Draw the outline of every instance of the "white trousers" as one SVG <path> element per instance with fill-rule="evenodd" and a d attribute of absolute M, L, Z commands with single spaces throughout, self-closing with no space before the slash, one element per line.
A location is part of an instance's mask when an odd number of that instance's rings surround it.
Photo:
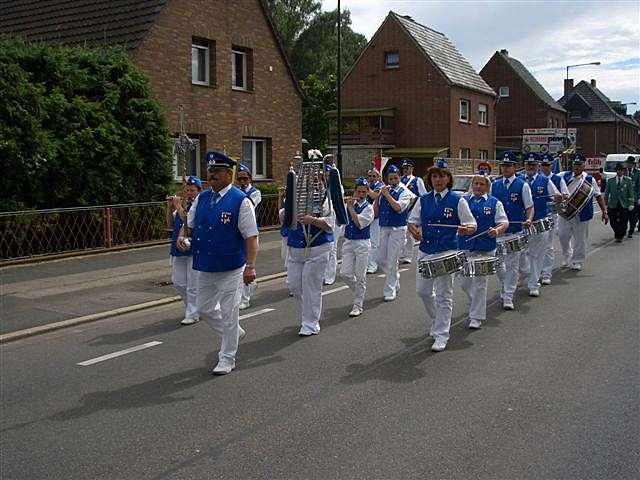
<path fill-rule="evenodd" d="M 334 240 L 331 244 L 331 248 L 329 252 L 329 257 L 324 274 L 324 282 L 331 284 L 335 282 L 337 270 L 337 250 L 339 238 L 341 237 L 343 231 L 343 227 L 336 226 L 333 230 L 334 236 Z"/>
<path fill-rule="evenodd" d="M 544 247 L 543 261 L 541 274 L 541 278 L 551 279 L 555 258 L 555 252 L 554 247 L 555 233 L 558 228 L 558 216 L 553 214 L 554 224 L 554 228 L 548 231 L 543 233 L 545 246 Z"/>
<path fill-rule="evenodd" d="M 576 263 L 582 265 L 586 257 L 586 248 L 588 233 L 589 221 L 581 222 L 577 214 L 575 217 L 568 221 L 560 216 L 559 223 L 559 238 L 562 249 L 564 260 L 568 263 Z"/>
<path fill-rule="evenodd" d="M 241 284 L 244 267 L 229 271 L 221 272 L 198 272 L 197 304 L 200 318 L 205 320 L 215 333 L 221 337 L 220 350 L 218 356 L 219 360 L 224 360 L 234 362 L 238 346 L 239 322 L 240 285 Z M 217 306 L 220 310 L 219 314 L 216 310 Z"/>
<path fill-rule="evenodd" d="M 427 323 L 430 327 L 430 335 L 437 341 L 442 341 L 447 342 L 450 336 L 450 329 L 453 304 L 453 293 L 454 279 L 452 274 L 443 275 L 432 279 L 424 279 L 420 273 L 416 271 L 416 290 L 424 305 L 427 315 Z M 419 261 L 427 256 L 419 252 Z"/>
<path fill-rule="evenodd" d="M 413 256 L 413 252 L 415 241 L 408 229 L 407 230 L 405 240 L 400 256 L 400 259 L 403 260 L 411 261 Z"/>
<path fill-rule="evenodd" d="M 460 284 L 463 291 L 469 298 L 470 302 L 469 311 L 469 319 L 472 320 L 484 321 L 486 317 L 487 289 L 488 285 L 488 276 L 469 277 L 461 276 L 460 279 Z M 466 252 L 469 259 L 480 255 L 480 253 Z M 490 252 L 482 252 L 481 255 L 495 255 L 495 250 Z"/>
<path fill-rule="evenodd" d="M 386 297 L 395 297 L 400 286 L 398 268 L 398 262 L 401 250 L 404 243 L 407 227 L 393 228 L 395 227 L 380 227 L 380 242 L 378 254 L 378 263 L 385 273 L 385 282 L 382 294 Z"/>
<path fill-rule="evenodd" d="M 355 240 L 345 239 L 342 248 L 342 263 L 340 273 L 347 285 L 353 293 L 353 304 L 362 308 L 366 289 L 366 274 L 370 244 L 370 240 Z"/>
<path fill-rule="evenodd" d="M 519 273 L 525 275 L 529 275 L 530 271 L 530 264 L 529 253 L 528 249 L 523 251 L 522 252 L 519 259 Z"/>
<path fill-rule="evenodd" d="M 320 330 L 319 322 L 322 310 L 322 289 L 324 273 L 329 259 L 330 242 L 319 246 L 310 248 L 306 257 L 304 248 L 289 248 L 288 275 L 290 283 L 289 287 L 301 310 L 301 329 L 307 333 L 316 332 Z"/>
<path fill-rule="evenodd" d="M 519 267 L 520 257 L 522 252 L 514 252 L 501 257 L 501 261 L 497 273 L 498 277 L 500 281 L 501 289 L 500 295 L 503 300 L 512 300 L 516 290 L 519 278 Z"/>
<path fill-rule="evenodd" d="M 240 286 L 241 292 L 241 303 L 249 304 L 252 296 L 254 292 L 257 287 L 257 283 L 255 281 L 250 284 L 246 285 L 242 281 Z"/>
<path fill-rule="evenodd" d="M 172 270 L 171 279 L 174 287 L 181 297 L 185 305 L 185 318 L 192 319 L 198 318 L 197 304 L 196 301 L 198 272 L 192 269 L 193 256 L 171 256 L 171 263 Z"/>
<path fill-rule="evenodd" d="M 372 271 L 376 271 L 378 267 L 378 254 L 379 248 L 380 232 L 379 219 L 377 218 L 370 224 L 370 236 L 371 246 L 368 257 L 368 263 L 367 270 Z"/>
<path fill-rule="evenodd" d="M 539 287 L 539 280 L 541 276 L 544 257 L 544 253 L 546 245 L 546 236 L 547 232 L 533 235 L 529 237 L 528 252 L 527 256 L 529 260 L 529 267 L 530 269 L 528 279 L 528 286 L 529 290 L 536 289 Z"/>

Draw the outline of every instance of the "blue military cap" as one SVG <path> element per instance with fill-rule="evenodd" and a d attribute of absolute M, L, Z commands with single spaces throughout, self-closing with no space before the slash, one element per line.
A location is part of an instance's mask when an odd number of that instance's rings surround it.
<path fill-rule="evenodd" d="M 361 186 L 368 186 L 368 180 L 364 177 L 361 176 L 356 179 L 354 183 L 356 187 Z"/>
<path fill-rule="evenodd" d="M 241 173 L 246 173 L 250 176 L 252 175 L 250 170 L 246 165 L 242 164 L 238 164 L 237 171 L 238 173 L 243 172 Z"/>
<path fill-rule="evenodd" d="M 575 153 L 570 156 L 570 157 L 574 165 L 580 165 L 584 164 L 586 160 L 584 156 L 582 154 L 578 153 Z"/>
<path fill-rule="evenodd" d="M 205 156 L 207 163 L 207 167 L 210 168 L 224 167 L 225 168 L 233 168 L 237 163 L 229 157 L 223 153 L 216 151 L 208 151 Z"/>
<path fill-rule="evenodd" d="M 512 151 L 508 150 L 499 155 L 498 161 L 499 160 L 501 164 L 509 164 L 507 165 L 515 164 L 516 160 L 516 156 L 515 155 Z"/>
<path fill-rule="evenodd" d="M 553 163 L 555 159 L 553 155 L 554 154 L 547 153 L 543 155 L 542 154 L 540 161 L 541 164 L 545 165 L 549 165 Z"/>
<path fill-rule="evenodd" d="M 202 184 L 201 179 L 197 176 L 189 176 L 186 180 L 186 184 L 189 185 L 194 185 L 198 188 L 200 189 L 202 188 Z"/>
<path fill-rule="evenodd" d="M 524 160 L 527 163 L 533 163 L 538 164 L 540 161 L 540 156 L 538 153 L 532 152 L 525 155 Z"/>
<path fill-rule="evenodd" d="M 394 166 L 393 164 L 389 166 L 387 170 L 387 173 L 391 174 L 395 174 L 400 172 L 399 168 L 395 165 Z"/>
<path fill-rule="evenodd" d="M 415 165 L 413 160 L 409 158 L 404 158 L 403 157 L 401 166 L 403 167 L 408 166 L 413 166 Z"/>
<path fill-rule="evenodd" d="M 446 160 L 443 158 L 438 158 L 440 159 L 436 159 L 434 163 L 434 166 L 441 169 L 446 169 L 448 168 L 448 164 Z"/>
<path fill-rule="evenodd" d="M 479 169 L 478 172 L 479 175 L 484 176 L 486 175 L 486 171 L 483 169 Z"/>
<path fill-rule="evenodd" d="M 332 164 L 328 163 L 324 165 L 324 171 L 328 173 L 329 172 L 335 167 Z"/>

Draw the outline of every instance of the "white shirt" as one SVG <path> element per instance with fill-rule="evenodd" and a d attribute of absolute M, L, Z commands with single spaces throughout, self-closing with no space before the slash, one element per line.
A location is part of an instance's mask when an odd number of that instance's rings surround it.
<path fill-rule="evenodd" d="M 247 239 L 254 236 L 258 236 L 258 229 L 253 205 L 249 198 L 245 198 L 241 203 L 239 211 L 238 228 L 243 238 Z M 187 224 L 189 228 L 193 228 L 194 224 L 198 201 L 202 195 L 198 195 L 187 215 Z M 231 189 L 233 185 L 229 185 L 219 192 L 220 196 L 220 200 Z"/>
<path fill-rule="evenodd" d="M 458 203 L 457 212 L 461 225 L 476 226 L 478 225 L 470 210 L 467 202 L 462 196 Z M 408 222 L 417 226 L 421 226 L 421 203 L 419 200 L 415 205 L 411 212 Z M 449 190 L 445 188 L 442 192 L 433 192 L 434 194 L 440 193 L 442 201 L 446 196 L 448 194 Z"/>
<path fill-rule="evenodd" d="M 405 186 L 409 184 L 414 178 L 418 179 L 416 181 L 416 185 L 418 189 L 419 196 L 421 196 L 428 192 L 427 191 L 423 181 L 421 177 L 415 177 L 414 175 L 410 175 L 409 177 L 408 175 L 408 181 L 404 184 Z"/>
<path fill-rule="evenodd" d="M 408 207 L 415 196 L 408 188 L 407 188 L 402 183 L 395 187 L 388 186 L 389 188 L 389 193 L 394 193 L 402 186 L 403 189 L 399 196 L 397 201 L 401 207 L 401 212 L 404 212 Z"/>
<path fill-rule="evenodd" d="M 494 221 L 497 225 L 503 223 L 508 223 L 508 218 L 505 211 L 502 202 L 496 198 L 497 203 L 496 204 L 496 211 L 494 217 Z M 488 200 L 488 194 L 484 193 L 481 197 L 485 199 L 485 201 Z M 468 202 L 471 203 L 473 202 L 475 198 L 479 198 L 473 195 Z"/>
<path fill-rule="evenodd" d="M 522 198 L 524 205 L 525 209 L 532 208 L 533 206 L 533 201 L 530 188 L 525 179 L 524 184 L 522 192 Z M 505 180 L 509 180 L 509 185 L 511 185 L 516 178 L 515 174 L 510 177 L 506 177 L 495 181 L 500 181 L 504 183 Z"/>
<path fill-rule="evenodd" d="M 597 197 L 601 195 L 602 193 L 594 177 L 592 177 L 592 179 L 591 183 L 594 188 L 594 196 Z M 576 178 L 573 172 L 574 171 L 570 171 L 571 175 L 568 186 L 569 184 L 573 184 L 575 189 L 576 182 L 575 185 L 574 182 L 575 178 Z M 586 179 L 587 175 L 587 173 L 583 171 L 581 175 L 580 174 L 581 177 Z M 563 176 L 568 172 L 562 172 L 558 174 Z"/>
<path fill-rule="evenodd" d="M 257 207 L 261 201 L 261 194 L 260 190 L 256 189 L 249 197 L 253 203 L 254 207 Z M 251 189 L 252 185 L 248 184 L 245 190 L 241 188 L 241 190 L 245 193 L 250 189 Z"/>
<path fill-rule="evenodd" d="M 357 206 L 361 206 L 366 203 L 367 205 L 360 214 L 357 214 L 358 221 L 360 225 L 360 229 L 363 229 L 367 227 L 373 222 L 374 218 L 374 211 L 373 207 L 366 199 L 356 202 Z M 347 210 L 349 217 L 351 216 Z"/>
<path fill-rule="evenodd" d="M 558 191 L 564 195 L 569 195 L 569 191 L 567 187 L 566 183 L 562 177 L 560 177 L 560 190 Z M 547 176 L 541 173 L 544 176 L 550 180 L 551 180 L 551 176 L 554 174 Z M 554 186 L 555 188 L 555 183 Z"/>

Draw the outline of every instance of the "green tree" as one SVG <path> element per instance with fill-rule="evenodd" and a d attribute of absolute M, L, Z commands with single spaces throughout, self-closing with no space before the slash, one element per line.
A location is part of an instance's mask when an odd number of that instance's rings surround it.
<path fill-rule="evenodd" d="M 303 114 L 303 137 L 308 140 L 310 146 L 317 149 L 326 150 L 329 133 L 329 121 L 325 116 L 325 112 L 336 108 L 336 79 L 335 75 L 329 75 L 325 78 L 321 78 L 313 74 L 309 74 L 301 83 L 301 87 L 307 98 L 307 104 L 304 109 Z"/>
<path fill-rule="evenodd" d="M 3 174 L 0 181 L 4 202 L 0 209 L 65 207 L 162 199 L 171 179 L 172 148 L 166 122 L 159 105 L 152 97 L 147 81 L 123 49 L 88 49 L 25 43 L 13 40 L 2 40 L 0 44 L 0 89 L 3 93 L 3 100 L 0 104 L 0 164 Z"/>
<path fill-rule="evenodd" d="M 318 0 L 267 0 L 267 5 L 277 29 L 283 42 L 286 52 L 290 55 L 299 36 L 308 26 L 310 22 L 321 10 L 321 2 Z"/>

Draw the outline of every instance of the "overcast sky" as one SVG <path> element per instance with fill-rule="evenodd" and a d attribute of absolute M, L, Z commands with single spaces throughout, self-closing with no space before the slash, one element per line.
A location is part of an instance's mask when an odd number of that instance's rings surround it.
<path fill-rule="evenodd" d="M 445 34 L 474 67 L 479 72 L 496 50 L 507 49 L 511 56 L 521 61 L 556 100 L 561 96 L 567 65 L 599 61 L 603 65 L 572 68 L 569 75 L 576 81 L 596 79 L 598 88 L 611 99 L 639 104 L 628 106 L 628 114 L 640 109 L 640 1 L 494 1 L 490 2 L 472 1 L 341 0 L 342 7 L 351 10 L 352 28 L 370 39 L 391 9 L 402 15 L 409 15 L 416 21 Z M 323 0 L 323 10 L 337 7 L 337 0 Z"/>

